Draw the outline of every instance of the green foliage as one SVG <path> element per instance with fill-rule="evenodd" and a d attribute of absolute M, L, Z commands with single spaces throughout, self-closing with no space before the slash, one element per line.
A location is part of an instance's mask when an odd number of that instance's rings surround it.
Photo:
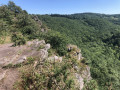
<path fill-rule="evenodd" d="M 21 13 L 22 11 L 22 9 L 18 6 L 16 6 L 14 2 L 10 1 L 9 1 L 8 5 L 8 9 L 9 9 L 15 13 Z"/>
<path fill-rule="evenodd" d="M 110 37 L 106 38 L 108 39 L 102 40 L 107 43 L 108 43 L 108 45 L 116 46 L 120 47 L 120 33 L 116 33 L 114 34 Z"/>
<path fill-rule="evenodd" d="M 54 69 L 53 73 L 54 71 L 54 75 L 52 75 L 52 78 L 51 76 L 48 82 L 48 88 L 49 90 L 54 89 L 53 85 L 54 84 L 50 82 L 53 82 L 57 84 L 58 82 L 58 86 L 56 86 L 60 88 L 58 89 L 64 90 L 65 89 L 69 89 L 74 87 L 74 81 L 73 80 L 68 78 L 69 74 L 70 76 L 70 71 L 69 71 L 72 67 L 70 62 L 66 62 L 66 60 L 63 64 L 62 62 L 62 65 L 58 66 L 59 65 L 55 65 Z M 62 82 L 66 84 L 63 84 L 63 86 L 60 85 L 61 82 L 62 84 Z M 56 82 L 55 80 L 56 78 Z"/>
<path fill-rule="evenodd" d="M 85 82 L 85 85 L 83 90 L 98 90 L 98 86 L 96 81 L 94 80 L 90 80 L 89 82 Z"/>
<path fill-rule="evenodd" d="M 37 48 L 38 52 L 41 48 L 42 49 L 46 47 L 44 45 L 40 45 L 38 49 Z"/>
<path fill-rule="evenodd" d="M 26 43 L 26 41 L 24 37 L 22 37 L 24 36 L 18 33 L 17 34 L 13 34 L 11 40 L 12 38 L 13 43 L 14 41 L 14 46 L 21 45 L 27 44 Z"/>
<path fill-rule="evenodd" d="M 0 18 L 6 19 L 10 19 L 10 12 L 6 5 L 2 6 L 0 8 Z"/>
<path fill-rule="evenodd" d="M 81 48 L 82 53 L 83 57 L 85 57 L 87 61 L 82 60 L 84 61 L 81 62 L 89 63 L 89 64 L 91 67 L 91 74 L 93 78 L 98 84 L 98 89 L 101 90 L 106 90 L 106 85 L 108 89 L 108 87 L 106 84 L 106 83 L 110 83 L 112 84 L 111 87 L 116 90 L 119 90 L 120 86 L 120 77 L 119 79 L 120 71 L 119 67 L 120 65 L 120 59 L 119 40 L 119 36 L 120 26 L 118 25 L 119 23 L 120 15 L 107 15 L 101 14 L 87 13 L 83 14 L 62 15 L 38 15 L 39 18 L 50 28 L 54 31 L 57 31 L 61 33 L 61 34 L 65 34 L 69 40 L 69 43 L 75 44 Z M 118 18 L 118 22 L 116 19 L 112 19 L 111 17 Z M 117 24 L 115 23 L 116 21 L 117 23 Z M 118 36 L 117 34 L 118 32 Z"/>
<path fill-rule="evenodd" d="M 32 57 L 28 57 L 27 60 L 26 64 L 32 64 L 35 60 L 36 59 Z"/>
<path fill-rule="evenodd" d="M 48 32 L 46 37 L 45 38 L 46 42 L 51 44 L 52 48 L 57 50 L 57 52 L 58 54 L 63 56 L 64 55 L 68 52 L 67 51 L 66 46 L 68 42 L 66 37 L 64 37 L 66 36 L 59 33 L 60 32 L 51 31 L 49 32 Z"/>
<path fill-rule="evenodd" d="M 15 5 L 15 3 L 11 1 L 9 1 L 8 5 L 4 5 L 0 6 L 0 37 L 4 36 L 8 36 L 7 35 L 8 34 L 5 35 L 2 35 L 2 33 L 7 33 L 9 34 L 8 35 L 14 34 L 14 32 L 20 32 L 23 36 L 29 40 L 34 39 L 37 37 L 35 36 L 39 36 L 41 28 L 41 27 L 34 19 L 33 17 L 32 19 L 32 16 L 28 14 L 25 10 L 22 10 L 19 6 Z M 0 40 L 1 43 L 2 41 L 2 40 Z M 4 42 L 4 39 L 3 41 Z"/>

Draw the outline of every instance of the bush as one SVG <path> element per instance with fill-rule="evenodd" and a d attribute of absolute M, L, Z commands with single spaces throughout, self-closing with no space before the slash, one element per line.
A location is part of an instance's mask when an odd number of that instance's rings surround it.
<path fill-rule="evenodd" d="M 96 81 L 95 80 L 91 80 L 88 82 L 85 81 L 85 85 L 83 89 L 84 90 L 98 90 L 98 85 Z"/>
<path fill-rule="evenodd" d="M 66 46 L 68 43 L 68 41 L 65 35 L 59 34 L 61 33 L 57 32 L 53 31 L 55 32 L 51 31 L 49 33 L 48 31 L 48 35 L 45 37 L 46 42 L 51 44 L 52 48 L 56 49 L 58 54 L 62 56 L 66 54 L 67 53 L 67 49 Z"/>
<path fill-rule="evenodd" d="M 26 26 L 22 29 L 22 33 L 27 35 L 31 35 L 33 32 L 33 27 L 31 26 Z"/>
<path fill-rule="evenodd" d="M 34 62 L 35 58 L 31 57 L 28 57 L 27 59 L 27 63 L 25 64 L 32 64 Z"/>
<path fill-rule="evenodd" d="M 27 44 L 26 43 L 26 41 L 22 34 L 18 34 L 14 33 L 12 36 L 12 38 L 11 38 L 14 43 L 14 46 L 21 45 Z"/>

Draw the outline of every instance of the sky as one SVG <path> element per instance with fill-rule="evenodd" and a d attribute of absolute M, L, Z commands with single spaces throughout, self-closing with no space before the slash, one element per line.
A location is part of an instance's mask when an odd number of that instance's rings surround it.
<path fill-rule="evenodd" d="M 21 7 L 24 10 L 28 11 L 28 13 L 33 14 L 68 14 L 81 13 L 90 12 L 94 13 L 109 14 L 120 14 L 120 0 L 10 0 L 12 1 L 17 5 Z M 2 5 L 7 4 L 9 0 L 0 0 L 0 5 Z"/>

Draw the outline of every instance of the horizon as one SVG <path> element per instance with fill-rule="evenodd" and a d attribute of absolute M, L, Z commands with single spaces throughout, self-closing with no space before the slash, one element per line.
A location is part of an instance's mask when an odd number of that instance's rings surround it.
<path fill-rule="evenodd" d="M 38 14 L 42 15 L 49 14 L 47 15 L 53 14 L 57 14 L 68 15 L 72 14 L 85 13 L 90 13 L 105 14 L 109 15 L 120 14 L 120 1 L 116 0 L 90 0 L 92 1 L 88 0 L 80 0 L 82 1 L 76 0 L 77 1 L 69 0 L 65 0 L 67 1 L 61 0 L 50 0 L 52 1 L 46 0 L 28 0 L 24 1 L 16 0 L 0 0 L 0 5 L 2 5 L 6 4 L 10 1 L 13 1 L 16 5 L 21 7 L 22 9 L 27 11 L 30 14 Z M 32 9 L 31 7 L 32 5 Z"/>
<path fill-rule="evenodd" d="M 35 14 L 38 15 L 68 15 L 81 14 L 95 14 L 108 15 L 120 15 L 120 13 L 115 14 L 111 14 L 99 13 L 95 12 L 97 13 L 93 12 L 80 12 L 82 13 L 77 13 L 65 14 L 56 13 L 50 14 Z M 34 13 L 33 12 L 33 14 L 34 14 Z"/>

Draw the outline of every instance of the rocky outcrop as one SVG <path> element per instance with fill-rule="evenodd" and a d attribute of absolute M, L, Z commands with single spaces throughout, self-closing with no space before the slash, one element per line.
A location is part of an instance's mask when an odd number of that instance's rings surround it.
<path fill-rule="evenodd" d="M 48 56 L 48 61 L 53 62 L 62 62 L 62 57 L 56 56 L 57 55 L 49 57 Z"/>
<path fill-rule="evenodd" d="M 63 64 L 60 62 L 63 62 L 64 57 L 61 57 L 56 54 L 55 53 L 48 57 L 48 51 L 51 47 L 49 43 L 46 44 L 44 40 L 39 40 L 38 39 L 31 41 L 27 42 L 27 44 L 23 46 L 14 48 L 12 47 L 8 47 L 13 49 L 7 49 L 10 50 L 14 50 L 14 53 L 10 53 L 9 51 L 7 55 L 6 53 L 6 57 L 2 57 L 1 55 L 0 62 L 0 66 L 3 67 L 5 65 L 13 64 L 14 65 L 22 63 L 28 60 L 27 58 L 33 56 L 33 57 L 37 57 L 42 61 L 40 62 L 44 62 L 46 60 L 50 62 Z M 74 78 L 75 82 L 75 87 L 79 87 L 79 90 L 82 90 L 83 89 L 85 84 L 84 81 L 86 80 L 88 83 L 91 79 L 90 71 L 90 67 L 82 63 L 81 64 L 81 66 L 77 65 L 74 65 L 72 69 L 74 69 L 73 75 L 72 76 L 76 78 Z M 69 58 L 75 60 L 76 58 L 77 62 L 81 62 L 81 61 L 83 58 L 81 52 L 81 51 L 77 46 L 73 45 L 69 45 L 67 46 L 68 50 L 68 55 L 71 57 Z M 5 78 L 6 78 L 6 73 L 8 73 L 9 77 L 7 76 L 8 79 L 12 73 L 9 72 L 9 69 L 8 71 L 6 70 L 0 69 L 0 81 Z M 37 61 L 34 61 L 34 63 L 33 67 L 36 68 L 38 65 L 39 61 L 35 60 Z M 16 75 L 15 79 L 14 82 L 18 77 L 18 71 L 17 74 L 15 74 L 15 73 L 18 70 L 14 69 L 17 70 L 14 73 L 14 75 Z M 1 52 L 6 52 L 7 50 L 3 51 Z M 7 57 L 8 54 L 9 57 Z M 12 77 L 13 79 L 15 78 L 13 77 Z M 6 81 L 8 80 L 6 79 L 5 79 Z M 11 78 L 10 81 L 11 83 Z M 7 87 L 6 84 L 5 86 Z M 3 84 L 4 86 L 4 83 Z"/>
<path fill-rule="evenodd" d="M 43 45 L 45 45 L 45 41 L 43 40 L 39 41 L 37 38 L 36 40 L 32 41 L 30 45 L 28 46 L 31 46 L 32 50 L 33 49 L 37 48 Z"/>
<path fill-rule="evenodd" d="M 0 82 L 3 78 L 4 80 L 4 78 L 6 74 L 7 70 L 2 70 L 4 69 L 0 68 Z"/>
<path fill-rule="evenodd" d="M 92 79 L 91 76 L 90 71 L 90 67 L 81 62 L 83 60 L 81 59 L 85 59 L 82 57 L 81 50 L 75 45 L 71 45 L 71 44 L 67 46 L 68 50 L 68 56 L 70 56 L 70 59 L 74 59 L 72 60 L 76 59 L 78 63 L 82 63 L 81 64 L 80 66 L 74 65 L 74 67 L 73 67 L 76 72 L 73 74 L 75 78 L 74 79 L 75 83 L 75 87 L 78 87 L 80 89 L 78 90 L 82 90 L 83 89 L 85 84 L 84 81 L 88 82 Z M 49 57 L 48 58 L 47 60 L 51 62 L 60 62 L 58 63 L 62 62 L 62 57 L 61 57 L 54 55 Z"/>
<path fill-rule="evenodd" d="M 48 31 L 48 28 L 42 24 L 42 21 L 37 17 L 39 16 L 33 15 L 32 15 L 34 20 L 36 21 L 39 27 L 40 29 L 41 27 L 41 32 L 45 32 L 44 33 Z"/>
<path fill-rule="evenodd" d="M 38 51 L 33 52 L 31 56 L 36 56 L 40 58 L 42 60 L 46 59 L 48 56 L 48 51 L 46 50 L 50 49 L 50 44 L 46 44 L 44 40 L 39 41 L 38 38 L 36 41 L 35 39 L 31 45 L 32 49 L 32 50 L 36 50 Z"/>
<path fill-rule="evenodd" d="M 81 77 L 82 77 L 88 81 L 92 79 L 91 77 L 90 68 L 91 67 L 87 66 L 83 69 L 85 70 L 80 70 L 81 72 L 80 71 Z"/>
<path fill-rule="evenodd" d="M 47 50 L 50 49 L 50 44 L 46 44 L 44 47 L 46 48 L 43 49 Z"/>
<path fill-rule="evenodd" d="M 70 57 L 75 59 L 79 60 L 83 59 L 81 52 L 81 50 L 75 45 L 68 44 L 70 45 L 67 46 Z"/>
<path fill-rule="evenodd" d="M 22 63 L 26 61 L 27 59 L 27 57 L 34 56 L 34 57 L 38 57 L 42 60 L 46 59 L 48 56 L 48 51 L 46 50 L 50 49 L 50 44 L 46 44 L 44 40 L 40 40 L 40 42 L 37 38 L 36 40 L 30 41 L 27 42 L 27 45 L 26 45 L 19 47 L 13 47 L 15 48 L 11 47 L 8 48 L 14 48 L 13 49 L 17 48 L 15 51 L 15 53 L 11 53 L 11 56 L 7 57 L 8 56 L 4 57 L 1 57 L 0 60 L 0 65 L 1 67 L 5 66 L 9 64 L 13 64 L 13 65 Z M 19 48 L 21 49 L 18 49 Z M 17 51 L 18 50 L 20 51 Z"/>
<path fill-rule="evenodd" d="M 50 49 L 50 44 L 46 44 L 44 40 L 40 40 L 40 41 L 37 39 L 33 41 L 28 43 L 28 47 L 29 46 L 31 50 L 28 55 L 25 56 L 29 57 L 27 56 L 32 56 L 40 58 L 42 60 L 46 59 L 48 56 L 48 49 Z M 24 61 L 22 58 L 21 61 L 23 60 L 24 62 L 25 58 Z"/>
<path fill-rule="evenodd" d="M 28 59 L 27 58 L 26 56 L 23 56 L 19 58 L 14 64 L 19 64 L 24 62 Z"/>
<path fill-rule="evenodd" d="M 47 58 L 48 57 L 48 53 L 47 50 L 43 49 L 41 49 L 38 54 L 41 59 L 43 60 Z"/>
<path fill-rule="evenodd" d="M 41 27 L 42 23 L 38 17 L 39 16 L 33 15 L 33 18 Z"/>
<path fill-rule="evenodd" d="M 81 77 L 82 76 L 77 73 L 75 73 L 76 80 L 75 78 L 76 83 L 76 87 L 77 87 L 80 89 L 78 90 L 82 90 L 84 86 L 84 79 Z"/>
<path fill-rule="evenodd" d="M 19 79 L 19 70 L 18 72 L 17 68 L 9 68 L 10 67 L 14 65 L 20 64 L 25 62 L 29 59 L 27 58 L 33 56 L 33 57 L 37 57 L 42 61 L 48 58 L 48 48 L 49 50 L 51 46 L 49 45 L 51 44 L 46 44 L 44 40 L 40 40 L 36 39 L 37 40 L 29 41 L 28 41 L 26 45 L 22 45 L 18 47 L 19 46 L 13 47 L 12 48 L 12 44 L 1 45 L 0 48 L 0 90 L 14 90 L 12 89 L 13 87 L 13 86 L 17 79 Z M 36 61 L 34 62 L 34 66 L 35 68 L 38 63 L 38 61 Z M 8 68 L 4 68 L 7 67 L 8 67 Z"/>
<path fill-rule="evenodd" d="M 91 76 L 90 71 L 90 67 L 89 66 L 85 66 L 83 70 L 83 68 L 78 68 L 76 65 L 75 69 L 76 68 L 78 72 L 76 73 L 75 74 L 76 79 L 75 79 L 77 86 L 77 88 L 78 86 L 80 90 L 82 90 L 84 86 L 84 83 L 85 79 L 87 83 L 88 82 L 92 79 Z"/>
<path fill-rule="evenodd" d="M 80 67 L 76 65 L 74 65 L 74 68 L 77 72 L 74 74 L 76 78 L 75 77 L 76 86 L 79 87 L 79 90 L 82 90 L 84 86 L 84 81 L 85 79 L 88 83 L 90 79 L 91 81 L 90 67 L 81 63 L 81 67 Z M 75 45 L 71 45 L 71 44 L 67 46 L 68 50 L 68 55 L 72 58 L 77 60 L 77 62 L 80 62 L 83 58 L 81 52 L 81 50 Z"/>

